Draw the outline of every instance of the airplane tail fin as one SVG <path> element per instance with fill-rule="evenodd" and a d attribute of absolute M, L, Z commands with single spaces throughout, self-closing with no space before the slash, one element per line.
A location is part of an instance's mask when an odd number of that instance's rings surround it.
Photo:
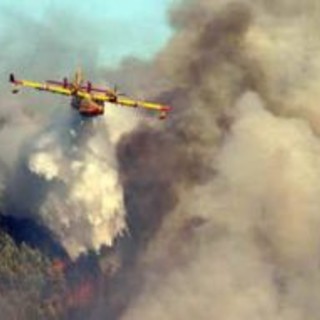
<path fill-rule="evenodd" d="M 80 67 L 76 70 L 74 78 L 73 83 L 75 87 L 80 87 L 83 81 L 83 73 Z"/>

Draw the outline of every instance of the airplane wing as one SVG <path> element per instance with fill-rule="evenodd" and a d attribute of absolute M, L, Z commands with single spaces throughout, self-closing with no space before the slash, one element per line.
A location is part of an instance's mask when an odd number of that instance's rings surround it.
<path fill-rule="evenodd" d="M 95 93 L 103 93 L 109 95 L 116 95 L 117 92 L 114 90 L 110 88 L 101 88 L 92 86 L 92 83 L 88 81 L 86 85 L 82 85 L 80 88 L 85 91 Z"/>
<path fill-rule="evenodd" d="M 102 94 L 91 94 L 91 99 L 99 101 L 103 101 L 127 107 L 134 107 L 134 108 L 138 107 L 156 111 L 160 113 L 160 119 L 164 119 L 171 110 L 171 107 L 164 105 L 163 105 L 156 103 L 144 101 L 135 100 L 122 96 L 118 96 Z"/>
<path fill-rule="evenodd" d="M 62 86 L 64 88 L 72 88 L 72 83 L 68 82 L 68 80 L 65 76 L 62 81 L 51 80 L 47 80 L 46 83 L 57 85 L 61 87 Z"/>
<path fill-rule="evenodd" d="M 44 91 L 48 91 L 54 93 L 65 95 L 71 95 L 72 93 L 71 89 L 69 88 L 65 88 L 61 85 L 57 83 L 56 84 L 47 82 L 43 83 L 35 82 L 27 80 L 16 80 L 14 74 L 10 74 L 9 80 L 13 85 L 33 88 L 37 90 Z M 13 91 L 13 93 L 17 93 L 18 91 L 16 87 Z"/>

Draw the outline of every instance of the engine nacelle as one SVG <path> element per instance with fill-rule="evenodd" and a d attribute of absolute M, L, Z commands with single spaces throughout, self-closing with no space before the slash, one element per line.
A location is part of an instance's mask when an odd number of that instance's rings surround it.
<path fill-rule="evenodd" d="M 87 91 L 89 94 L 92 90 L 92 84 L 89 80 L 87 83 Z"/>
<path fill-rule="evenodd" d="M 68 87 L 68 80 L 65 76 L 63 79 L 63 87 L 66 88 Z"/>

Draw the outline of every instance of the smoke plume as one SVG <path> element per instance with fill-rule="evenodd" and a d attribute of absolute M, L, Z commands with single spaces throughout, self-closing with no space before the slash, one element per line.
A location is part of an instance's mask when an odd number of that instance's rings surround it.
<path fill-rule="evenodd" d="M 152 89 L 144 79 L 140 85 L 158 99 L 174 106 L 173 116 L 163 128 L 142 127 L 123 138 L 118 145 L 118 154 L 125 190 L 130 229 L 138 246 L 137 260 L 123 283 L 114 288 L 122 293 L 130 292 L 131 301 L 120 319 L 249 319 L 254 318 L 277 319 L 318 319 L 317 304 L 320 297 L 317 287 L 320 239 L 318 233 L 320 222 L 318 193 L 320 188 L 317 88 L 319 73 L 319 41 L 317 31 L 319 8 L 314 2 L 282 1 L 272 3 L 264 1 L 183 1 L 171 11 L 171 22 L 176 32 L 166 47 L 148 67 L 147 75 L 152 78 L 156 75 L 164 80 Z M 138 67 L 124 64 L 123 71 Z"/>

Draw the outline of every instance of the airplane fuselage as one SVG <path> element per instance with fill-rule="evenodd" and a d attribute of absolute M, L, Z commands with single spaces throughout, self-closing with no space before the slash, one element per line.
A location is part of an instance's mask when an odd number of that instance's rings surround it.
<path fill-rule="evenodd" d="M 88 117 L 92 117 L 99 116 L 104 114 L 104 103 L 100 102 L 101 101 L 96 101 L 89 99 L 80 97 L 76 95 L 75 94 L 72 98 L 71 103 L 71 107 L 75 109 L 79 112 L 81 116 Z"/>

